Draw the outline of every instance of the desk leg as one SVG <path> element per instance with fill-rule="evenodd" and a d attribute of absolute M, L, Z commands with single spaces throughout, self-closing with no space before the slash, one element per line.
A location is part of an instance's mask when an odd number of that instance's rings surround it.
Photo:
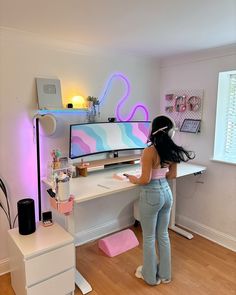
<path fill-rule="evenodd" d="M 86 294 L 92 291 L 92 287 L 91 286 L 79 272 L 76 268 L 75 278 L 75 282 L 76 284 L 83 294 Z"/>
<path fill-rule="evenodd" d="M 80 290 L 81 290 L 82 294 L 86 294 L 92 291 L 92 287 L 91 286 L 87 281 L 80 273 L 76 268 L 75 273 L 75 283 Z M 76 227 L 75 220 L 76 216 L 75 212 L 76 208 L 76 203 L 74 203 L 74 207 L 72 213 L 66 216 L 66 225 L 68 232 L 70 232 L 75 238 L 76 232 Z"/>
<path fill-rule="evenodd" d="M 176 206 L 176 179 L 173 179 L 171 183 L 173 198 L 173 203 L 171 212 L 169 228 L 170 229 L 185 237 L 189 239 L 192 239 L 193 237 L 194 236 L 190 233 L 182 229 L 175 225 Z"/>

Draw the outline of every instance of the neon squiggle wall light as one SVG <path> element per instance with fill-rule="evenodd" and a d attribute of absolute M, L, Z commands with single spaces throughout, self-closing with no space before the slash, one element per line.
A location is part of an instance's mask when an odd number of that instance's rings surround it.
<path fill-rule="evenodd" d="M 128 116 L 122 118 L 120 114 L 120 110 L 122 107 L 124 103 L 128 98 L 130 93 L 130 84 L 128 80 L 123 74 L 119 73 L 116 73 L 112 75 L 108 81 L 103 93 L 100 97 L 99 100 L 101 104 L 103 100 L 104 100 L 111 86 L 113 80 L 116 79 L 120 79 L 125 83 L 126 87 L 126 91 L 122 98 L 119 101 L 117 105 L 115 110 L 115 114 L 116 118 L 120 121 L 129 121 L 133 118 L 135 114 L 138 109 L 142 109 L 144 113 L 145 118 L 148 122 L 149 118 L 149 113 L 147 107 L 143 104 L 139 103 L 134 106 Z"/>

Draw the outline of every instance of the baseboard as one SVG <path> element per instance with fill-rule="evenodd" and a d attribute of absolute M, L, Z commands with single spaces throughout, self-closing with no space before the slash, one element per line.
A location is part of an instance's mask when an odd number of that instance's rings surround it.
<path fill-rule="evenodd" d="M 3 275 L 9 272 L 10 272 L 9 259 L 7 258 L 8 259 L 4 259 L 0 261 L 0 275 Z"/>
<path fill-rule="evenodd" d="M 177 224 L 201 236 L 218 244 L 235 252 L 236 252 L 236 241 L 235 237 L 228 235 L 209 227 L 203 224 L 197 222 L 191 219 L 184 216 L 178 215 L 176 217 L 176 224 Z"/>
<path fill-rule="evenodd" d="M 95 227 L 76 233 L 75 240 L 75 245 L 78 246 L 86 243 L 91 241 L 99 239 L 99 238 L 114 232 L 121 230 L 130 226 L 134 224 L 134 218 L 131 216 L 127 216 L 122 218 L 113 220 Z"/>

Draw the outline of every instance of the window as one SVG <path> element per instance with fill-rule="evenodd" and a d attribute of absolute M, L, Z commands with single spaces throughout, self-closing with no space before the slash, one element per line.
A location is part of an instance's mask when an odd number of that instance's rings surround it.
<path fill-rule="evenodd" d="M 217 107 L 216 120 L 215 139 L 214 148 L 214 154 L 213 159 L 215 160 L 227 162 L 236 164 L 236 71 L 230 71 L 226 72 L 219 72 L 218 89 Z"/>

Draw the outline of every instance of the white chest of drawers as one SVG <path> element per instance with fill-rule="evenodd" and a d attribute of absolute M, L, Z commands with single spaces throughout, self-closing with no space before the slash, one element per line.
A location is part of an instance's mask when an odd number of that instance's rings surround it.
<path fill-rule="evenodd" d="M 11 283 L 16 295 L 61 295 L 74 294 L 75 284 L 75 250 L 73 237 L 60 226 L 58 224 L 54 224 L 48 227 L 44 227 L 39 223 L 35 232 L 29 235 L 20 235 L 17 229 L 12 229 L 8 231 L 8 239 L 11 274 Z"/>

